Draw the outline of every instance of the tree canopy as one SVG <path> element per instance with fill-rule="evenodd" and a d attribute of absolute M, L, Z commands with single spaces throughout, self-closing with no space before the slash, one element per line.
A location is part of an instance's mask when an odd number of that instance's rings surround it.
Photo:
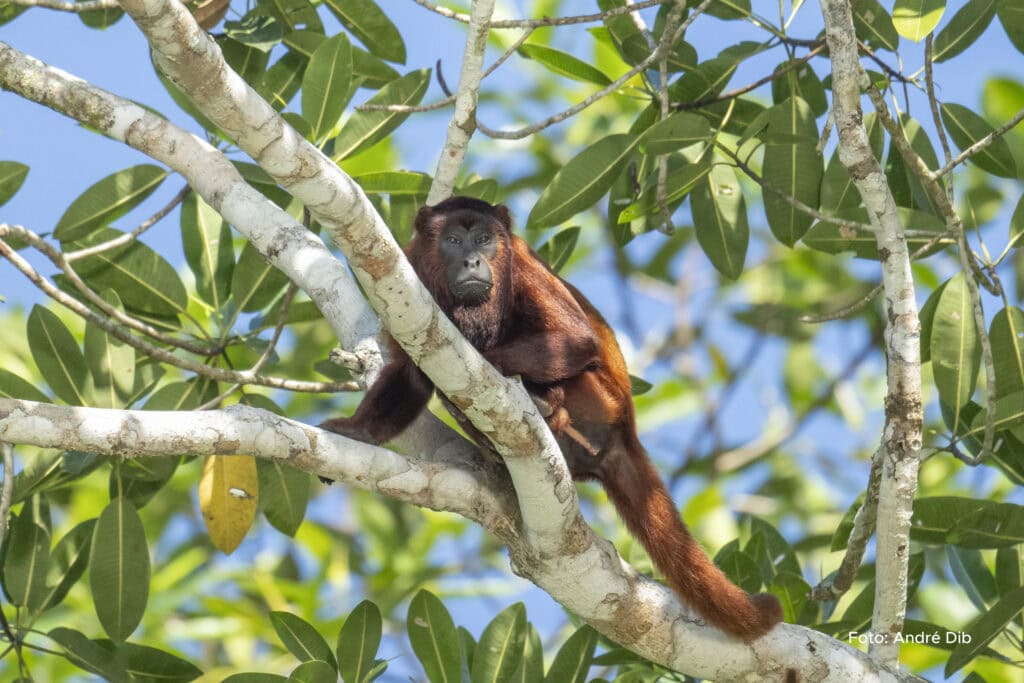
<path fill-rule="evenodd" d="M 0 670 L 15 680 L 209 681 L 495 681 L 874 680 L 1015 681 L 1024 658 L 1024 248 L 1024 4 L 1022 0 L 752 3 L 748 0 L 533 0 L 524 3 L 345 0 L 176 3 L 170 0 L 0 0 L 0 110 L 8 110 L 0 136 L 0 436 L 3 487 L 0 491 Z M 628 358 L 641 435 L 692 529 L 727 575 L 744 589 L 778 595 L 787 621 L 753 645 L 729 639 L 701 622 L 662 585 L 598 488 L 572 485 L 556 444 L 516 378 L 503 378 L 461 337 L 420 284 L 402 254 L 416 210 L 455 193 L 510 205 L 517 230 L 552 269 L 579 287 L 609 319 Z M 439 402 L 393 444 L 372 447 L 317 429 L 322 418 L 350 412 L 382 368 L 385 331 L 492 442 L 501 464 L 467 440 Z M 65 62 L 27 48 L 44 40 Z"/>

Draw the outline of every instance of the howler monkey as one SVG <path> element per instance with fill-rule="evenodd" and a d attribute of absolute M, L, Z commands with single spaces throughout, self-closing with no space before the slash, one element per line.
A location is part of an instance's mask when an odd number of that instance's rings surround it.
<path fill-rule="evenodd" d="M 750 640 L 762 635 L 782 619 L 779 601 L 770 594 L 748 595 L 717 568 L 689 532 L 637 436 L 629 376 L 614 334 L 600 314 L 580 292 L 551 272 L 523 240 L 512 234 L 508 209 L 468 197 L 452 197 L 432 207 L 423 206 L 415 219 L 416 234 L 405 251 L 415 270 L 442 309 L 483 356 L 507 376 L 519 375 L 528 391 L 551 411 L 546 418 L 565 456 L 574 480 L 599 480 L 631 532 L 638 538 L 673 589 L 709 623 L 736 637 Z M 425 407 L 434 389 L 429 379 L 392 340 L 390 344 L 391 358 L 352 417 L 331 419 L 322 425 L 325 429 L 377 444 L 390 440 L 407 427 Z M 468 429 L 475 440 L 484 439 L 478 431 Z"/>

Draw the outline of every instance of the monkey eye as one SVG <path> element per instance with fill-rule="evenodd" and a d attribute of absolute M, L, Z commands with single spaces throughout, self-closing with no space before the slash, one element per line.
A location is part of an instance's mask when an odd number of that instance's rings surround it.
<path fill-rule="evenodd" d="M 491 240 L 491 236 L 489 234 L 485 234 L 480 236 L 476 240 L 476 244 L 480 245 L 484 245 L 488 244 Z"/>
<path fill-rule="evenodd" d="M 453 235 L 449 235 L 446 239 L 447 242 L 454 245 L 458 245 L 461 244 L 461 240 L 457 237 Z"/>

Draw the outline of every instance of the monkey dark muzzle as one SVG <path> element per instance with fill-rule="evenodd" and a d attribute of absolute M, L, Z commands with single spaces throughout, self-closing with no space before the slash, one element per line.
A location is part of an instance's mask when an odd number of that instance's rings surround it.
<path fill-rule="evenodd" d="M 457 283 L 454 287 L 452 291 L 457 301 L 464 305 L 478 305 L 484 303 L 488 298 L 493 285 L 488 281 L 476 279 L 467 279 Z"/>

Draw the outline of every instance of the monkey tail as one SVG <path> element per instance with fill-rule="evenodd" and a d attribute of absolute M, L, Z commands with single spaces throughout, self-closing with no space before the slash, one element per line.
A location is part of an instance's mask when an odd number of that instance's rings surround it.
<path fill-rule="evenodd" d="M 776 596 L 765 593 L 751 595 L 733 583 L 712 561 L 684 524 L 660 477 L 638 441 L 626 447 L 628 455 L 608 458 L 617 465 L 602 478 L 606 491 L 628 528 L 640 541 L 656 566 L 679 597 L 710 624 L 733 636 L 749 641 L 758 638 L 782 620 L 782 608 Z"/>

